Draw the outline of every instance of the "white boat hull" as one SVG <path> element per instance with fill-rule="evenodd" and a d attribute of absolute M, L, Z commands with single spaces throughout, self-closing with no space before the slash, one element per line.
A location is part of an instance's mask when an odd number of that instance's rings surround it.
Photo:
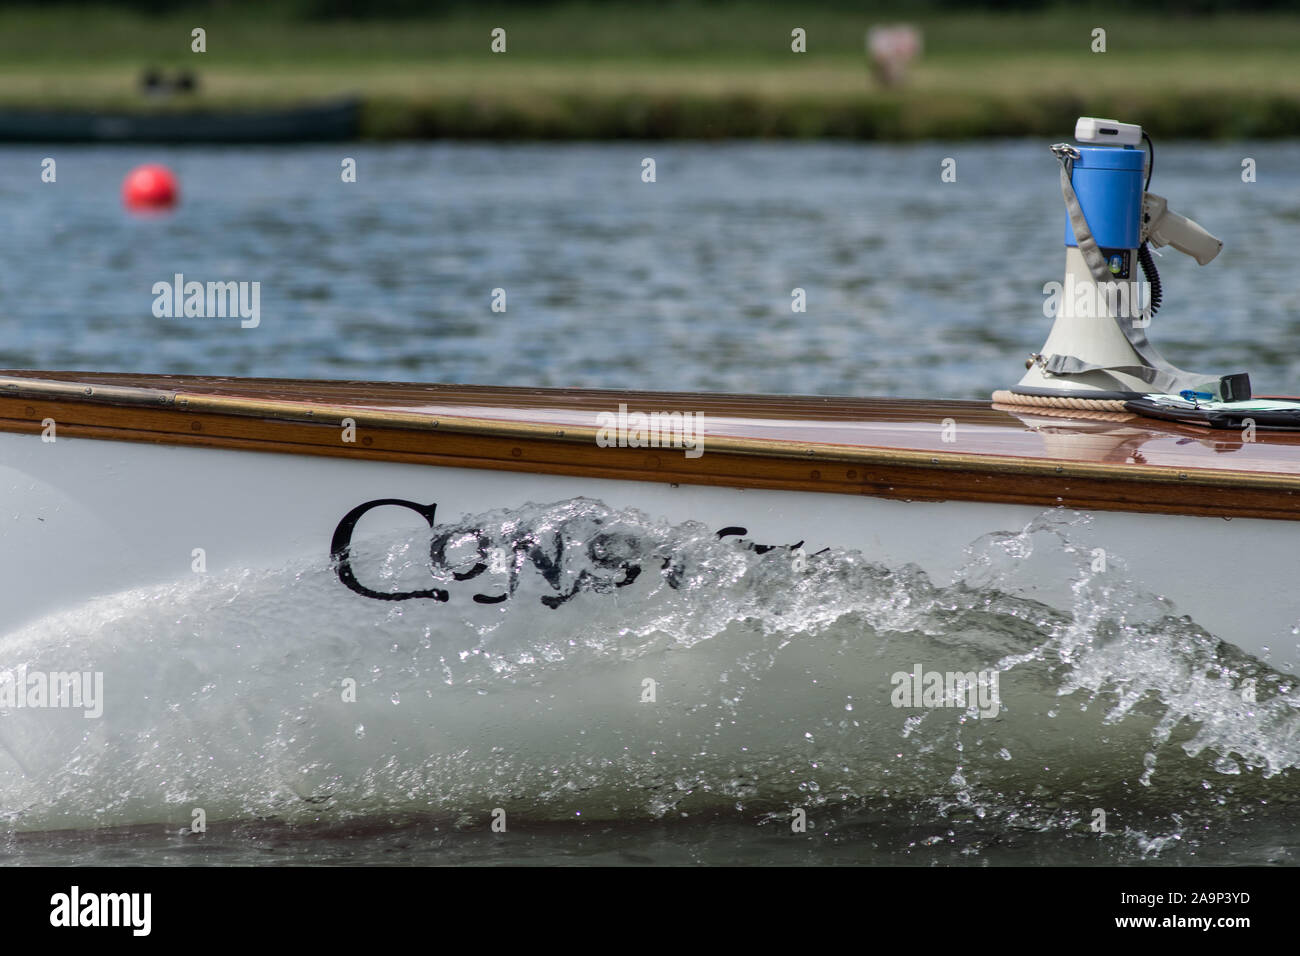
<path fill-rule="evenodd" d="M 1150 715 L 1113 723 L 1086 693 L 1115 682 L 1166 696 L 1171 717 L 1199 720 L 1240 700 L 1237 675 L 1206 685 L 1204 646 L 1188 627 L 1142 629 L 1153 613 L 1187 613 L 1246 652 L 1295 673 L 1297 597 L 1275 573 L 1290 523 L 1104 513 L 1089 516 L 1016 505 L 938 502 L 558 476 L 83 439 L 0 434 L 0 673 L 101 673 L 98 713 L 0 706 L 0 818 L 24 830 L 150 823 L 189 828 L 200 810 L 209 822 L 271 816 L 307 821 L 340 814 L 448 813 L 467 825 L 487 825 L 496 809 L 556 819 L 790 807 L 833 793 L 931 796 L 959 758 L 961 780 L 1009 789 L 1071 791 L 1104 773 L 1135 780 L 1155 729 Z M 430 568 L 429 534 L 468 515 L 509 535 L 513 514 L 551 515 L 540 503 L 598 500 L 612 513 L 640 512 L 657 551 L 641 555 L 642 586 L 666 571 L 674 549 L 720 548 L 717 533 L 771 547 L 784 573 L 750 563 L 742 592 L 717 564 L 694 590 L 628 586 L 629 574 L 576 549 L 550 579 L 535 554 L 508 568 L 469 569 L 462 541 L 456 560 L 463 581 Z M 890 676 L 917 667 L 1004 672 L 996 735 L 961 729 L 973 712 L 897 710 Z M 1051 657 L 1096 664 L 1068 642 L 1048 648 L 1035 611 L 1075 622 L 1085 642 L 1095 614 L 1135 622 L 1130 646 L 1078 678 L 1083 700 L 1056 722 L 1061 688 Z M 1259 745 L 1264 714 L 1208 730 L 1200 748 L 1247 754 L 1252 765 L 1287 766 L 1300 756 Z M 358 585 L 388 595 L 444 589 L 446 596 L 382 600 L 348 587 L 331 559 L 345 515 L 384 498 L 411 505 L 375 505 L 358 521 L 349 549 Z M 1009 643 L 995 632 L 954 633 L 947 604 L 1020 616 L 1021 636 Z M 1215 555 L 1262 590 L 1226 588 L 1205 555 Z M 884 591 L 864 601 L 836 589 L 840 570 Z M 800 587 L 798 561 L 820 568 L 816 591 Z M 1139 585 L 1172 600 L 1166 610 L 1124 582 L 1130 571 Z M 759 560 L 733 541 L 712 560 Z M 1206 771 L 1173 763 L 1175 789 Z M 1001 589 L 1029 599 L 999 611 Z M 953 577 L 971 580 L 974 591 L 941 589 Z M 908 574 L 917 564 L 937 587 Z M 1245 611 L 1222 598 L 1240 593 Z"/>
<path fill-rule="evenodd" d="M 584 497 L 672 524 L 696 520 L 715 530 L 744 527 L 746 539 L 777 547 L 803 541 L 807 554 L 827 548 L 861 553 L 869 560 L 893 568 L 915 563 L 938 585 L 975 572 L 967 549 L 991 535 L 1015 534 L 1053 514 L 1032 506 L 961 502 L 910 502 L 868 497 L 513 473 L 68 438 L 47 444 L 32 436 L 0 433 L 0 575 L 6 596 L 0 607 L 0 635 L 108 595 L 190 579 L 193 575 L 276 570 L 297 559 L 327 560 L 340 519 L 365 502 L 396 498 L 435 508 L 438 526 L 475 514 Z M 1083 556 L 1090 572 L 1124 577 L 1134 590 L 1167 599 L 1175 615 L 1188 615 L 1205 630 L 1285 673 L 1300 674 L 1300 590 L 1293 587 L 1288 559 L 1296 531 L 1293 522 L 1100 512 L 1085 516 L 1060 512 L 1056 522 L 1070 526 L 1062 539 Z M 1067 610 L 1074 578 L 1045 579 L 1035 573 L 1025 580 L 1022 595 Z M 358 537 L 387 527 L 415 529 L 425 520 L 408 508 L 376 507 L 357 526 Z M 491 575 L 448 589 L 448 606 L 470 601 L 489 581 Z M 359 609 L 371 602 L 358 593 Z"/>

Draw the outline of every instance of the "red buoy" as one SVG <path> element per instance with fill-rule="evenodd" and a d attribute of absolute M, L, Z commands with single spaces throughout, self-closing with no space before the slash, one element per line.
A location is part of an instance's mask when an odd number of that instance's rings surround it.
<path fill-rule="evenodd" d="M 168 168 L 157 164 L 146 164 L 133 169 L 125 178 L 122 189 L 123 203 L 131 210 L 154 210 L 169 209 L 175 205 L 179 196 L 176 178 Z"/>

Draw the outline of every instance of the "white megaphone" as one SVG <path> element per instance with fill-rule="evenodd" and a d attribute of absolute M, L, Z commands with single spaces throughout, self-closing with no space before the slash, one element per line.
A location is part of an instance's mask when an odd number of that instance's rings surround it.
<path fill-rule="evenodd" d="M 1249 377 L 1243 373 L 1223 376 L 1185 372 L 1166 361 L 1147 340 L 1146 329 L 1162 301 L 1159 277 L 1149 247 L 1171 246 L 1205 265 L 1217 256 L 1223 243 L 1191 220 L 1169 210 L 1165 198 L 1144 191 L 1150 176 L 1146 152 L 1138 147 L 1145 135 L 1139 126 L 1084 116 L 1076 126 L 1076 140 L 1087 145 L 1057 144 L 1051 148 L 1061 164 L 1061 187 L 1067 209 L 1065 282 L 1044 287 L 1055 310 L 1055 321 L 1041 352 L 1030 354 L 1026 374 L 1010 392 L 1012 396 L 1126 400 L 1144 395 L 1192 393 L 1203 400 L 1238 401 L 1250 398 Z"/>

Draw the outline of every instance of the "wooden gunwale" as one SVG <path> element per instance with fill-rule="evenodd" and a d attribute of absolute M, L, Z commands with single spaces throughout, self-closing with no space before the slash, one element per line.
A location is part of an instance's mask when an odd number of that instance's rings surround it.
<path fill-rule="evenodd" d="M 708 434 L 701 458 L 687 459 L 680 449 L 603 448 L 596 445 L 597 429 L 590 424 L 525 421 L 446 413 L 448 401 L 478 407 L 499 402 L 503 415 L 528 402 L 540 408 L 611 408 L 619 399 L 642 407 L 707 405 L 737 416 L 758 409 L 771 419 L 851 419 L 871 411 L 903 421 L 938 420 L 949 414 L 989 415 L 988 403 L 881 401 L 786 397 L 671 395 L 667 393 L 431 387 L 354 383 L 309 383 L 62 373 L 0 373 L 0 431 L 40 433 L 43 419 L 54 419 L 59 435 L 551 474 L 770 489 L 855 494 L 910 500 L 961 500 L 1151 513 L 1300 520 L 1300 443 L 1285 435 L 1280 444 L 1296 444 L 1297 473 L 1104 462 Z M 389 396 L 386 407 L 310 398 L 332 390 L 344 394 Z M 415 408 L 435 391 L 444 406 L 438 415 L 403 409 L 403 401 Z M 346 417 L 356 422 L 358 442 L 342 443 L 339 428 Z M 1202 433 L 1163 423 L 1149 427 L 1164 436 Z M 298 390 L 307 398 L 285 401 Z"/>

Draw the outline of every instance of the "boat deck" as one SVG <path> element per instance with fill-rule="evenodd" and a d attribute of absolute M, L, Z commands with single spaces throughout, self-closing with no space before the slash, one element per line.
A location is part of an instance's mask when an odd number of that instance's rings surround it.
<path fill-rule="evenodd" d="M 1125 510 L 1300 518 L 1300 433 L 1258 431 L 1252 436 L 1166 422 L 1123 413 L 1053 411 L 985 402 L 494 387 L 40 371 L 0 371 L 0 431 L 40 432 L 42 421 L 53 418 L 63 434 L 92 437 L 618 477 L 906 497 L 1036 501 Z M 623 405 L 628 413 L 699 415 L 702 456 L 690 457 L 679 447 L 601 447 L 597 442 L 600 426 L 615 419 Z M 339 439 L 342 420 L 353 419 L 361 437 L 352 444 Z"/>

